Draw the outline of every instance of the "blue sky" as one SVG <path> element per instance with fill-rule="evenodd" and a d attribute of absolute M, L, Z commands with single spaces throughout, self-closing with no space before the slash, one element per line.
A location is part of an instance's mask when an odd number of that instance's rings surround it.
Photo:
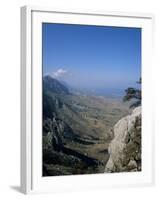
<path fill-rule="evenodd" d="M 77 25 L 63 24 L 43 23 L 42 29 L 43 37 L 43 75 L 50 75 L 57 79 L 65 81 L 70 85 L 76 88 L 97 89 L 124 89 L 131 86 L 135 86 L 136 81 L 139 79 L 141 72 L 141 28 L 112 27 L 104 26 Z"/>

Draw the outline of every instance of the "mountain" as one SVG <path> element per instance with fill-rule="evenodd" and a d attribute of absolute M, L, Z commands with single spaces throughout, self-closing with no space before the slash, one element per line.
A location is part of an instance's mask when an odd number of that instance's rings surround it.
<path fill-rule="evenodd" d="M 109 144 L 111 140 L 110 130 L 120 118 L 128 114 L 129 110 L 128 106 L 114 99 L 85 95 L 71 93 L 65 84 L 49 76 L 45 76 L 43 79 L 43 175 L 47 176 L 73 174 L 78 174 L 99 173 L 104 172 L 105 165 L 109 157 L 107 150 Z"/>
<path fill-rule="evenodd" d="M 44 91 L 48 91 L 53 92 L 59 94 L 66 94 L 66 95 L 70 94 L 68 88 L 66 86 L 56 79 L 55 79 L 50 76 L 45 76 L 43 79 L 43 89 Z"/>
<path fill-rule="evenodd" d="M 67 86 L 55 79 L 49 76 L 43 77 L 43 176 L 63 175 L 72 174 L 93 173 L 93 171 L 99 172 L 98 171 L 100 161 L 87 155 L 83 152 L 75 148 L 80 146 L 78 145 L 88 145 L 93 144 L 95 142 L 86 137 L 81 137 L 81 133 L 86 133 L 86 135 L 89 131 L 87 125 L 87 121 L 78 113 L 76 108 L 73 104 L 74 95 L 71 94 L 68 89 Z"/>
<path fill-rule="evenodd" d="M 110 156 L 105 168 L 105 172 L 118 172 L 137 171 L 141 171 L 141 105 L 133 110 L 132 114 L 125 117 L 118 121 L 116 125 L 114 126 L 113 131 L 114 138 L 109 145 L 108 151 L 110 155 Z"/>

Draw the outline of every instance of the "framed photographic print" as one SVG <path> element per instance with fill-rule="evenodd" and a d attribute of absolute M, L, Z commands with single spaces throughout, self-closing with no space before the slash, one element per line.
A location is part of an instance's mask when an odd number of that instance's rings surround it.
<path fill-rule="evenodd" d="M 94 11 L 80 11 L 54 10 L 35 7 L 21 7 L 21 14 L 21 190 L 26 193 L 51 192 L 101 188 L 120 186 L 130 186 L 149 185 L 153 183 L 154 172 L 153 165 L 153 133 L 152 66 L 152 33 L 153 17 L 149 14 L 139 14 L 100 12 Z"/>

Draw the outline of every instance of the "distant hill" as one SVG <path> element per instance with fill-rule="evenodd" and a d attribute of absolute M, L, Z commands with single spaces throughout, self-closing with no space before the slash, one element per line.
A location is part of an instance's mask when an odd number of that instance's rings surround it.
<path fill-rule="evenodd" d="M 43 90 L 53 92 L 59 94 L 69 94 L 69 91 L 67 87 L 59 81 L 58 80 L 53 78 L 50 76 L 45 76 L 43 79 Z"/>

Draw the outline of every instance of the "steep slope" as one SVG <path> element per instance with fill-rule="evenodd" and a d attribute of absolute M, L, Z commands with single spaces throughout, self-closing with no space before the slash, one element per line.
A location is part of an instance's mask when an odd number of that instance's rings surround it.
<path fill-rule="evenodd" d="M 69 91 L 67 87 L 65 87 L 65 85 L 61 83 L 56 79 L 55 79 L 50 76 L 45 76 L 43 79 L 43 89 L 45 92 L 48 91 L 53 92 L 59 94 L 67 94 L 65 95 L 69 94 Z"/>
<path fill-rule="evenodd" d="M 119 122 L 115 125 L 113 130 L 114 138 L 110 144 L 108 150 L 110 156 L 105 168 L 105 172 L 109 172 L 136 171 L 140 171 L 141 169 L 141 107 L 137 107 L 137 108 L 133 110 L 132 114 L 125 117 L 118 121 Z"/>
<path fill-rule="evenodd" d="M 63 175 L 72 174 L 77 174 L 99 172 L 98 166 L 101 165 L 100 161 L 87 155 L 81 151 L 78 151 L 71 146 L 78 146 L 78 144 L 86 145 L 95 144 L 87 138 L 81 138 L 80 133 L 81 128 L 85 133 L 87 127 L 86 123 L 76 110 L 72 108 L 71 104 L 72 102 L 72 96 L 64 85 L 58 81 L 48 76 L 43 78 L 43 176 Z"/>

